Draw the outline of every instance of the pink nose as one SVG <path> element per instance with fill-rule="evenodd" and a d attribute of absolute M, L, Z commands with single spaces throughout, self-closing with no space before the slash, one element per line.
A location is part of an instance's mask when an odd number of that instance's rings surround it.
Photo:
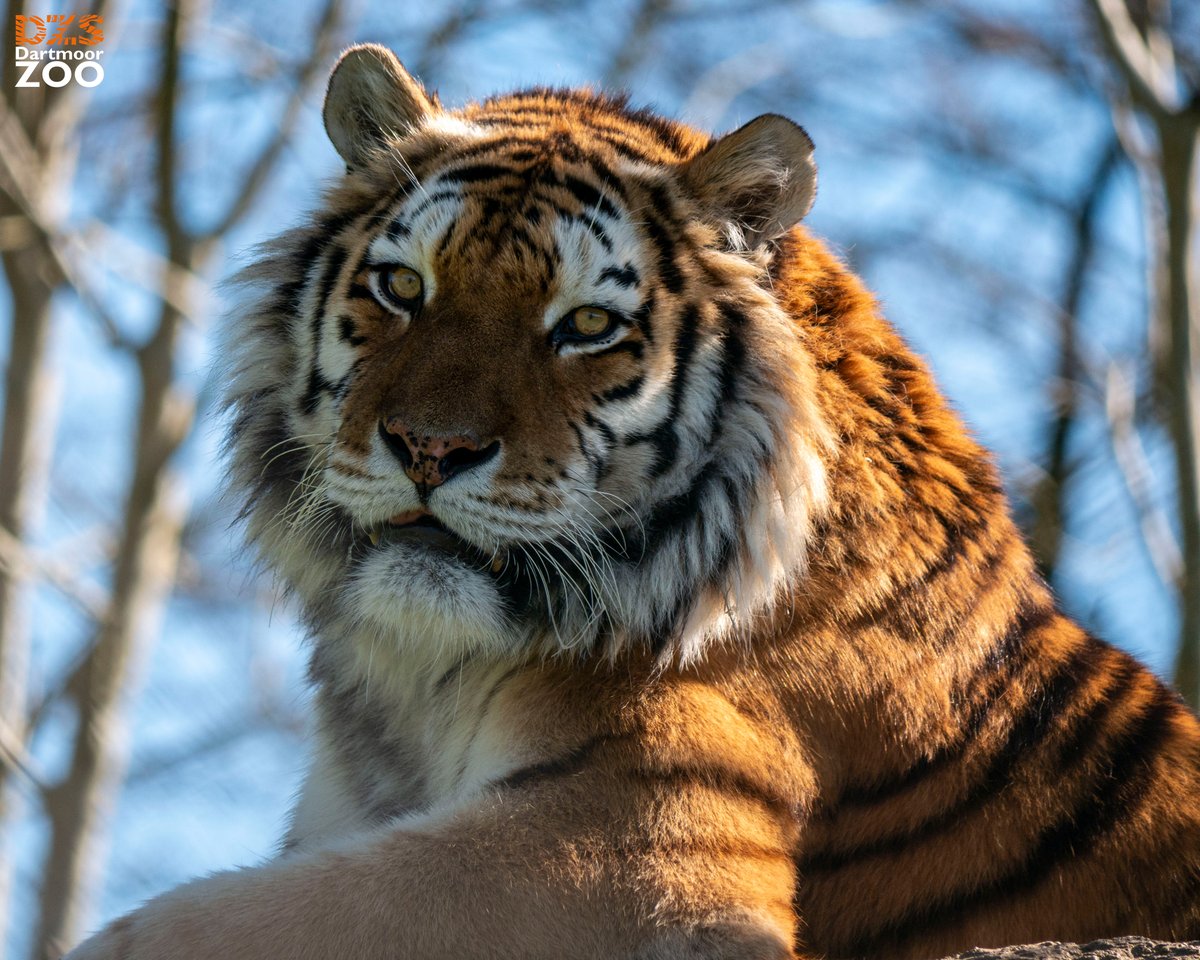
<path fill-rule="evenodd" d="M 380 423 L 380 434 L 385 443 L 400 462 L 407 476 L 424 492 L 439 486 L 460 472 L 491 459 L 499 450 L 499 441 L 483 446 L 473 437 L 462 434 L 446 437 L 424 435 L 411 430 L 397 415 L 386 419 Z"/>

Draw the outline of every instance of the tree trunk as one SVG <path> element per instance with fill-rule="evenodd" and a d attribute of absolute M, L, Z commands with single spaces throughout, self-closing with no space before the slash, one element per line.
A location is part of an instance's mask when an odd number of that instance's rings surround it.
<path fill-rule="evenodd" d="M 71 104 L 68 94 L 48 88 L 16 90 L 16 64 L 6 54 L 3 67 L 2 113 L 0 121 L 8 125 L 8 136 L 21 140 L 30 165 L 21 181 L 0 176 L 0 217 L 16 226 L 1 259 L 11 298 L 11 322 L 0 454 L 0 527 L 16 545 L 25 545 L 35 527 L 45 498 L 54 437 L 55 383 L 48 365 L 52 296 L 60 281 L 46 245 L 45 224 L 35 222 L 29 211 L 45 212 L 46 201 L 63 200 L 53 192 L 72 179 L 73 154 L 63 149 L 69 115 L 58 107 Z M 6 741 L 16 749 L 24 749 L 29 735 L 26 718 L 30 645 L 28 565 L 16 564 L 0 568 L 0 724 Z M 0 943 L 7 933 L 13 863 L 9 844 L 21 797 L 11 782 L 9 767 L 0 762 Z M 1 29 L 5 51 L 15 47 L 15 18 L 25 5 L 19 0 L 8 0 Z M 9 156 L 10 164 L 22 158 Z"/>
<path fill-rule="evenodd" d="M 1192 709 L 1200 710 L 1200 412 L 1197 377 L 1200 372 L 1200 358 L 1194 309 L 1194 217 L 1197 198 L 1197 144 L 1200 137 L 1200 124 L 1190 111 L 1159 118 L 1162 180 L 1167 212 L 1167 303 L 1163 312 L 1170 329 L 1169 383 L 1167 391 L 1171 407 L 1169 421 L 1176 454 L 1177 491 L 1184 564 L 1180 588 L 1180 639 L 1175 668 L 1175 684 Z"/>
<path fill-rule="evenodd" d="M 134 471 L 126 501 L 109 610 L 75 688 L 80 718 L 75 736 L 71 768 L 65 780 L 48 792 L 47 805 L 52 837 L 44 866 L 37 955 L 55 958 L 80 939 L 88 919 L 88 893 L 97 888 L 89 872 L 104 862 L 107 828 L 128 764 L 128 744 L 123 709 L 136 690 L 147 643 L 157 632 L 174 582 L 188 502 L 181 480 L 169 467 L 169 462 L 191 430 L 195 412 L 195 397 L 174 380 L 174 360 L 184 320 L 179 310 L 164 301 L 155 335 L 138 353 L 141 388 Z M 192 249 L 172 251 L 181 258 L 172 262 L 194 268 Z M 166 275 L 163 289 L 174 281 Z"/>
<path fill-rule="evenodd" d="M 44 498 L 53 434 L 52 415 L 54 386 L 46 361 L 50 338 L 50 290 L 39 275 L 43 260 L 37 247 L 31 247 L 3 255 L 3 265 L 13 300 L 4 404 L 3 432 L 0 438 L 0 527 L 18 543 L 25 543 Z M 19 750 L 26 742 L 26 711 L 30 631 L 27 569 L 17 563 L 10 567 L 0 564 L 0 722 L 5 740 Z M 0 763 L 0 939 L 6 930 L 13 864 L 10 824 L 16 819 L 20 798 L 7 765 Z"/>

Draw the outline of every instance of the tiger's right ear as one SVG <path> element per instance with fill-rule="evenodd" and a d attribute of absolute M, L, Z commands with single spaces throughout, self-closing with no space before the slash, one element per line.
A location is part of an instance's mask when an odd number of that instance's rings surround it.
<path fill-rule="evenodd" d="M 323 109 L 323 119 L 327 134 L 340 155 L 350 167 L 359 166 L 391 138 L 401 136 L 441 110 L 435 97 L 431 97 L 388 48 L 377 44 L 363 44 L 349 47 L 332 70 Z"/>

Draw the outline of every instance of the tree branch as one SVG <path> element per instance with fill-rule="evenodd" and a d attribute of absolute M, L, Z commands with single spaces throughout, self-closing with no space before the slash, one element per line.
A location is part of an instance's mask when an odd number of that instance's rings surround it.
<path fill-rule="evenodd" d="M 1059 360 L 1053 400 L 1056 415 L 1051 429 L 1045 475 L 1031 496 L 1035 512 L 1030 538 L 1039 567 L 1046 580 L 1053 584 L 1065 525 L 1064 495 L 1070 472 L 1068 456 L 1070 440 L 1078 414 L 1078 393 L 1081 370 L 1078 341 L 1078 320 L 1088 271 L 1096 246 L 1096 215 L 1101 200 L 1122 156 L 1120 143 L 1114 134 L 1105 145 L 1083 190 L 1071 225 L 1072 247 L 1059 310 Z"/>
<path fill-rule="evenodd" d="M 1132 94 L 1139 105 L 1154 114 L 1170 113 L 1178 110 L 1181 105 L 1172 62 L 1164 63 L 1162 57 L 1154 54 L 1163 47 L 1161 41 L 1147 44 L 1131 17 L 1125 0 L 1088 0 L 1110 54 L 1128 84 Z"/>
<path fill-rule="evenodd" d="M 303 107 L 307 103 L 316 81 L 324 76 L 326 68 L 335 50 L 342 23 L 342 0 L 326 0 L 317 25 L 311 52 L 300 69 L 295 85 L 275 134 L 254 162 L 238 194 L 223 217 L 204 234 L 205 238 L 221 237 L 243 219 L 274 172 L 283 150 L 293 135 Z"/>
<path fill-rule="evenodd" d="M 1161 582 L 1170 589 L 1179 590 L 1183 565 L 1182 555 L 1164 511 L 1155 504 L 1152 481 L 1153 473 L 1136 428 L 1136 396 L 1130 379 L 1115 362 L 1109 365 L 1104 386 L 1105 411 L 1114 455 L 1126 490 L 1134 507 L 1142 540 L 1151 562 Z"/>

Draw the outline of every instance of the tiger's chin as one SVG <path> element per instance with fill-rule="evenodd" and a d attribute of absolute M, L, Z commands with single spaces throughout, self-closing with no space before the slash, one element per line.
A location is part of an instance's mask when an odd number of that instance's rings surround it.
<path fill-rule="evenodd" d="M 427 651 L 431 657 L 470 654 L 500 655 L 513 652 L 527 641 L 528 631 L 512 617 L 502 584 L 503 560 L 468 543 L 441 526 L 433 524 L 400 528 L 385 526 L 368 534 L 347 587 L 346 605 L 373 643 L 409 651 Z"/>

